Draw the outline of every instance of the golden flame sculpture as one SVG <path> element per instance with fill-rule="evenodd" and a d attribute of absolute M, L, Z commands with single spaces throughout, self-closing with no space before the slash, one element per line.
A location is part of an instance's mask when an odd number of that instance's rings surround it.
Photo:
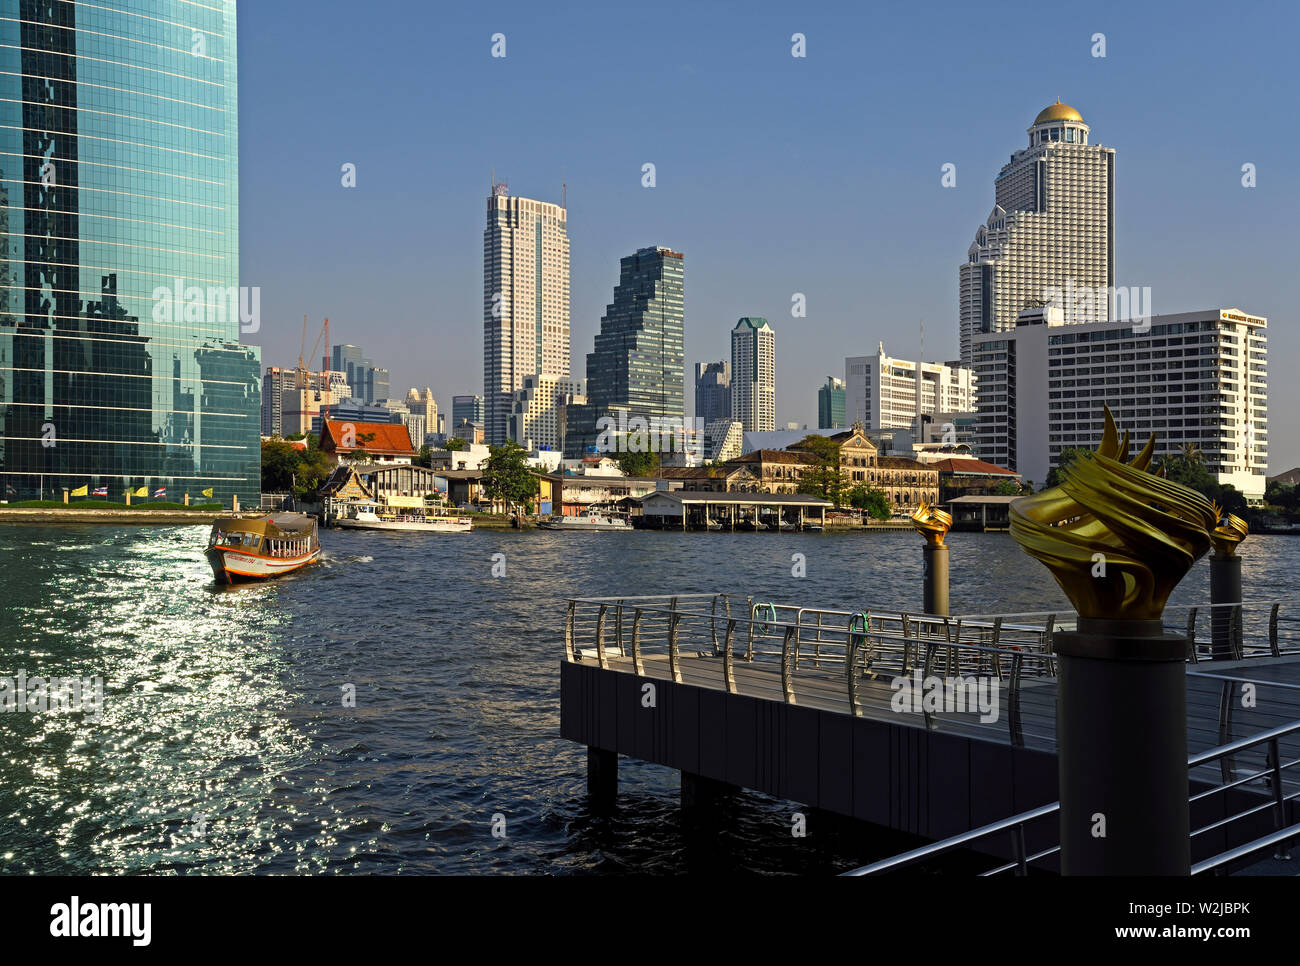
<path fill-rule="evenodd" d="M 914 528 L 924 536 L 928 544 L 935 546 L 942 546 L 945 536 L 953 522 L 951 514 L 929 504 L 923 500 L 910 518 Z"/>
<path fill-rule="evenodd" d="M 1217 524 L 1211 532 L 1210 537 L 1216 556 L 1225 557 L 1233 556 L 1238 545 L 1248 535 L 1248 525 L 1244 520 L 1219 508 L 1217 504 L 1212 502 L 1211 505 L 1214 511 Z"/>
<path fill-rule="evenodd" d="M 1103 438 L 1097 452 L 1083 454 L 1062 469 L 1063 483 L 1009 505 L 1010 533 L 1023 550 L 1046 565 L 1081 617 L 1107 619 L 1160 619 L 1171 592 L 1195 562 L 1211 548 L 1211 532 L 1219 523 L 1219 514 L 1209 500 L 1192 489 L 1148 472 L 1156 441 L 1154 433 L 1140 453 L 1129 462 L 1129 433 L 1119 440 L 1112 414 L 1107 406 Z"/>

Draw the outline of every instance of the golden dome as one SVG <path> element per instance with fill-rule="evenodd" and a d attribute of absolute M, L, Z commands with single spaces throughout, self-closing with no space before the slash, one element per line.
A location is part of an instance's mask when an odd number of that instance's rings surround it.
<path fill-rule="evenodd" d="M 1061 103 L 1059 97 L 1056 103 L 1049 106 L 1039 113 L 1035 119 L 1034 124 L 1038 124 L 1053 121 L 1069 121 L 1084 122 L 1081 114 L 1071 106 Z"/>

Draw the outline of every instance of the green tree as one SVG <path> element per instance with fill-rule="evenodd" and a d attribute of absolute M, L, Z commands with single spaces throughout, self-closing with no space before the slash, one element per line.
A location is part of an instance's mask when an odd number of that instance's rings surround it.
<path fill-rule="evenodd" d="M 1020 495 L 1022 488 L 1019 484 L 1012 480 L 1002 480 L 992 491 L 994 495 L 1009 496 Z"/>
<path fill-rule="evenodd" d="M 864 483 L 856 483 L 848 493 L 848 502 L 852 507 L 866 511 L 868 515 L 879 520 L 888 520 L 892 514 L 892 505 L 883 491 L 869 487 Z"/>
<path fill-rule="evenodd" d="M 509 439 L 501 446 L 489 446 L 489 455 L 482 468 L 483 473 L 482 482 L 483 492 L 494 502 L 504 502 L 512 508 L 527 501 L 538 494 L 540 487 L 537 477 L 533 475 L 526 462 L 527 452 L 515 441 Z"/>
<path fill-rule="evenodd" d="M 444 444 L 444 449 L 450 452 L 464 450 L 467 445 L 466 441 L 459 437 L 454 436 L 447 438 Z"/>
<path fill-rule="evenodd" d="M 660 466 L 660 455 L 656 452 L 620 452 L 614 458 L 622 472 L 629 477 L 651 477 L 658 473 Z"/>
<path fill-rule="evenodd" d="M 432 459 L 431 452 L 431 448 L 426 444 L 421 447 L 417 456 L 413 460 L 413 465 L 426 468 L 430 468 Z"/>
<path fill-rule="evenodd" d="M 811 465 L 802 473 L 797 486 L 797 492 L 830 500 L 836 507 L 840 506 L 845 496 L 846 487 L 841 465 L 840 444 L 825 436 L 809 435 L 794 448 L 811 458 Z"/>
<path fill-rule="evenodd" d="M 1060 485 L 1064 478 L 1062 471 L 1074 460 L 1091 451 L 1084 448 L 1064 448 L 1058 458 L 1057 465 L 1052 467 L 1048 473 L 1045 484 L 1045 488 L 1054 487 Z"/>
<path fill-rule="evenodd" d="M 261 488 L 264 493 L 288 492 L 292 485 L 293 476 L 302 460 L 302 452 L 288 442 L 280 440 L 268 440 L 261 443 Z"/>

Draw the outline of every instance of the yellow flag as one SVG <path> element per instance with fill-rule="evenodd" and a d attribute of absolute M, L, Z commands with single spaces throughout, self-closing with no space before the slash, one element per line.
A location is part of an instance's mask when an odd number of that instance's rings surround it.
<path fill-rule="evenodd" d="M 84 485 L 69 492 L 71 496 L 79 496 L 83 497 L 88 496 L 88 485 Z"/>
<path fill-rule="evenodd" d="M 143 497 L 148 496 L 148 487 L 143 486 L 134 491 L 133 495 L 136 496 Z"/>
<path fill-rule="evenodd" d="M 205 497 L 212 497 L 214 492 L 213 488 L 208 488 L 201 491 L 202 495 Z"/>

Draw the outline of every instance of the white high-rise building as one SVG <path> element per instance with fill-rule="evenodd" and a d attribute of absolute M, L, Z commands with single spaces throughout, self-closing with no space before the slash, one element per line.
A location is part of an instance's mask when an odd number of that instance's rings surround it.
<path fill-rule="evenodd" d="M 1136 442 L 1132 455 L 1155 433 L 1158 455 L 1194 448 L 1218 483 L 1232 485 L 1254 503 L 1263 498 L 1268 460 L 1266 387 L 1267 383 L 1266 319 L 1228 308 L 1087 324 L 1063 324 L 1059 308 L 1041 307 L 1021 313 L 1021 324 L 1008 331 L 976 336 L 974 350 L 979 393 L 975 438 L 978 457 L 1017 472 L 1040 487 L 1065 448 L 1096 449 L 1104 426 L 1104 406 L 1109 406 L 1121 432 L 1128 430 Z"/>
<path fill-rule="evenodd" d="M 919 416 L 933 416 L 937 414 L 971 412 L 975 407 L 975 379 L 972 370 L 953 363 L 916 362 L 888 356 L 879 342 L 877 352 L 869 356 L 849 357 L 845 359 L 846 419 L 851 424 L 857 422 L 869 429 L 910 429 Z"/>
<path fill-rule="evenodd" d="M 1114 239 L 1114 149 L 1089 143 L 1090 129 L 1077 110 L 1059 102 L 1042 110 L 1028 130 L 1029 146 L 1014 153 L 995 181 L 995 206 L 970 246 L 967 262 L 959 270 L 960 363 L 971 365 L 974 338 L 980 334 L 1006 331 L 1014 327 L 1018 313 L 1047 299 L 1050 290 L 1071 288 L 1096 293 L 1092 316 L 1066 319 L 1079 322 L 1104 321 L 1111 317 L 1109 293 L 1113 291 L 1115 274 Z"/>
<path fill-rule="evenodd" d="M 570 258 L 566 209 L 557 205 L 509 195 L 505 184 L 496 184 L 487 204 L 487 222 L 484 234 L 484 404 L 485 435 L 488 443 L 500 445 L 509 436 L 509 420 L 515 391 L 522 388 L 526 376 L 535 374 L 545 378 L 564 379 L 570 376 Z"/>
<path fill-rule="evenodd" d="M 741 421 L 744 432 L 771 431 L 775 429 L 775 334 L 767 319 L 759 317 L 740 318 L 731 335 L 731 417 Z"/>

